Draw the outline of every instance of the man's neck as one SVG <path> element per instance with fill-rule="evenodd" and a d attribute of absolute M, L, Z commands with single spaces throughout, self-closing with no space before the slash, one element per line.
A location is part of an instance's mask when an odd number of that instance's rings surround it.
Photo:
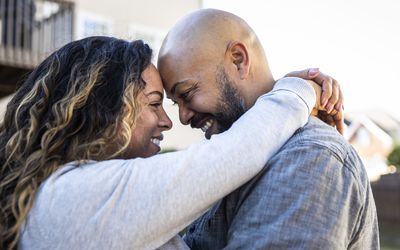
<path fill-rule="evenodd" d="M 273 88 L 276 82 L 273 78 L 270 79 L 262 81 L 264 83 L 250 86 L 252 88 L 247 91 L 247 97 L 245 97 L 245 102 L 246 108 L 247 110 L 251 108 L 255 103 L 259 97 L 271 91 Z"/>

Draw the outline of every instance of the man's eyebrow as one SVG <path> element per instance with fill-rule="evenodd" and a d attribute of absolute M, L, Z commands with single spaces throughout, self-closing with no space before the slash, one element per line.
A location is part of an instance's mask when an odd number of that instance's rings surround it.
<path fill-rule="evenodd" d="M 159 95 L 162 100 L 163 98 L 163 93 L 162 93 L 158 91 L 153 91 L 149 93 L 145 93 L 146 96 L 155 95 Z"/>

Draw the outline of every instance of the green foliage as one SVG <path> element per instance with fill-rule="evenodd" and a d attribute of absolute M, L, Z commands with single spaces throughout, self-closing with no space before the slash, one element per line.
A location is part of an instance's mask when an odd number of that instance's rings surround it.
<path fill-rule="evenodd" d="M 391 153 L 389 154 L 388 159 L 388 164 L 390 165 L 394 165 L 399 171 L 400 169 L 400 145 L 396 145 L 398 146 L 395 146 Z"/>

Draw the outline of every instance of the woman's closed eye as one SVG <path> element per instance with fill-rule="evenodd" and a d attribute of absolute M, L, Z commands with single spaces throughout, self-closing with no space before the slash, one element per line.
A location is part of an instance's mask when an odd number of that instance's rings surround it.
<path fill-rule="evenodd" d="M 149 104 L 151 107 L 158 108 L 162 106 L 162 101 L 155 101 L 157 102 L 152 102 Z"/>

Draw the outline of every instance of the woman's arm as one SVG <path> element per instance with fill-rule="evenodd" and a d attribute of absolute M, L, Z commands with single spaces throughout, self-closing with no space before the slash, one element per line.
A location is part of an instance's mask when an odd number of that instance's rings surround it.
<path fill-rule="evenodd" d="M 89 163 L 78 168 L 71 166 L 63 168 L 45 182 L 30 216 L 31 220 L 53 225 L 63 229 L 60 241 L 54 240 L 56 244 L 64 244 L 70 248 L 79 247 L 96 248 L 128 246 L 134 249 L 154 249 L 165 243 L 204 212 L 213 204 L 249 180 L 259 172 L 270 157 L 276 153 L 295 131 L 306 123 L 311 110 L 315 103 L 315 94 L 313 88 L 303 80 L 296 78 L 286 78 L 279 80 L 271 92 L 260 97 L 254 106 L 250 109 L 227 131 L 179 152 L 163 154 L 144 159 L 116 160 Z M 63 218 L 74 218 L 71 223 Z M 48 231 L 52 236 L 55 231 Z M 47 216 L 53 213 L 55 217 Z M 26 238 L 31 234 L 25 233 Z"/>
<path fill-rule="evenodd" d="M 279 81 L 271 92 L 259 98 L 255 105 L 238 120 L 229 130 L 224 133 L 212 136 L 211 140 L 195 144 L 183 151 L 159 155 L 145 159 L 137 159 L 125 164 L 131 164 L 135 178 L 130 189 L 141 194 L 130 202 L 138 204 L 136 211 L 132 211 L 132 228 L 139 248 L 150 244 L 156 248 L 158 242 L 163 242 L 177 233 L 203 213 L 214 203 L 249 180 L 259 172 L 267 161 L 291 136 L 296 130 L 305 124 L 315 103 L 315 94 L 313 89 L 303 80 L 296 78 L 284 78 Z M 145 203 L 144 207 L 137 203 Z"/>

